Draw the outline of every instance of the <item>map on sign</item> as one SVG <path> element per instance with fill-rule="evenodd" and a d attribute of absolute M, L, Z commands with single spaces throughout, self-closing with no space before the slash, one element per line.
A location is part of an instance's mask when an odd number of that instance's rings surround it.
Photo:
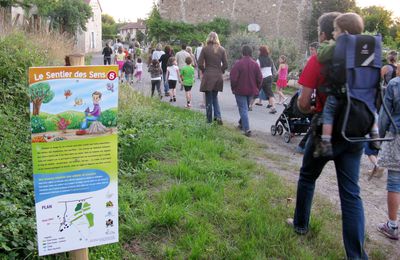
<path fill-rule="evenodd" d="M 92 228 L 94 225 L 94 215 L 91 211 L 91 204 L 87 200 L 91 199 L 91 197 L 79 200 L 65 201 L 58 202 L 64 204 L 64 211 L 62 215 L 57 216 L 60 222 L 58 232 L 64 232 L 73 226 L 77 229 L 81 236 L 80 240 L 86 239 L 83 234 L 87 232 L 82 232 L 81 228 L 84 227 L 88 229 Z"/>

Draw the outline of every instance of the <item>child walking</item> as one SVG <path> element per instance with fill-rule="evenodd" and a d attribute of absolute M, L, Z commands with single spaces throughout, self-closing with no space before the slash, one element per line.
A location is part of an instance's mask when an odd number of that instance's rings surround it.
<path fill-rule="evenodd" d="M 137 61 L 135 68 L 136 68 L 135 76 L 137 80 L 137 82 L 141 82 L 142 76 L 143 67 L 142 60 L 141 58 L 138 58 Z"/>
<path fill-rule="evenodd" d="M 176 86 L 178 81 L 181 83 L 180 75 L 179 70 L 175 57 L 170 57 L 168 60 L 167 74 L 166 77 L 168 80 L 169 90 L 170 98 L 170 102 L 176 102 Z"/>
<path fill-rule="evenodd" d="M 117 53 L 116 54 L 114 58 L 114 63 L 118 65 L 119 69 L 119 76 L 122 76 L 122 68 L 124 64 L 126 55 L 125 54 L 122 47 L 118 47 Z"/>
<path fill-rule="evenodd" d="M 162 98 L 161 91 L 160 87 L 161 83 L 162 70 L 160 66 L 159 62 L 157 59 L 153 59 L 148 69 L 148 72 L 150 72 L 151 80 L 151 86 L 152 84 L 151 93 L 151 98 L 152 96 L 153 98 L 155 89 L 157 89 L 160 99 Z"/>
<path fill-rule="evenodd" d="M 277 88 L 277 93 L 279 97 L 279 101 L 278 104 L 283 104 L 287 99 L 287 97 L 285 97 L 282 91 L 287 85 L 287 81 L 288 69 L 287 60 L 286 56 L 282 55 L 279 58 L 279 62 L 278 75 L 278 79 L 276 84 Z"/>
<path fill-rule="evenodd" d="M 130 55 L 128 55 L 126 60 L 122 68 L 122 72 L 123 72 L 127 83 L 130 84 L 134 83 L 133 82 L 133 78 L 134 66 L 132 59 L 132 56 Z"/>
<path fill-rule="evenodd" d="M 314 157 L 325 156 L 333 156 L 331 140 L 333 129 L 333 123 L 338 100 L 334 95 L 328 95 L 323 112 L 323 122 L 321 140 L 316 146 L 314 153 Z M 361 34 L 364 29 L 364 24 L 362 19 L 357 13 L 346 13 L 338 16 L 334 21 L 334 28 L 333 37 L 335 40 L 341 35 L 345 33 L 352 34 Z M 322 63 L 326 63 L 332 60 L 334 50 L 336 45 L 335 41 L 323 42 L 317 52 L 318 61 Z M 379 138 L 377 119 L 378 116 L 375 110 L 375 121 L 370 131 L 370 136 L 372 139 Z M 374 141 L 369 143 L 370 148 L 378 150 L 380 149 L 380 142 Z"/>
<path fill-rule="evenodd" d="M 193 61 L 191 57 L 187 57 L 185 60 L 186 65 L 180 70 L 181 78 L 183 86 L 185 90 L 185 94 L 187 103 L 185 107 L 190 109 L 191 105 L 192 95 L 191 91 L 194 81 L 195 68 L 192 65 L 192 61 Z"/>

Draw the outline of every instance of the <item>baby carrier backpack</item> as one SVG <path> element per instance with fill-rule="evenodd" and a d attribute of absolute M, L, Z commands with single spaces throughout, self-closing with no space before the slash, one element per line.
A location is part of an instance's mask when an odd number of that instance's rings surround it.
<path fill-rule="evenodd" d="M 336 96 L 338 97 L 339 103 L 335 116 L 334 126 L 335 132 L 340 134 L 345 140 L 352 142 L 389 141 L 393 138 L 386 138 L 372 139 L 366 137 L 374 123 L 375 115 L 381 107 L 386 111 L 393 125 L 394 122 L 386 106 L 382 101 L 383 91 L 380 84 L 381 80 L 380 70 L 382 65 L 381 58 L 382 49 L 381 44 L 382 40 L 380 35 L 375 36 L 367 35 L 357 35 L 343 34 L 337 38 L 334 54 L 328 77 Z"/>

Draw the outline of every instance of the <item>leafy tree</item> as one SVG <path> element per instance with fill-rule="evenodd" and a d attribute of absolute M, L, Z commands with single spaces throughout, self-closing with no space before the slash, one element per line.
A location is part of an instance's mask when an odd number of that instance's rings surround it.
<path fill-rule="evenodd" d="M 116 37 L 117 33 L 117 25 L 113 17 L 107 14 L 102 14 L 102 31 L 103 39 L 112 39 Z"/>
<path fill-rule="evenodd" d="M 76 35 L 76 33 L 80 30 L 86 31 L 86 24 L 89 18 L 91 18 L 93 14 L 90 6 L 82 0 L 56 0 L 58 1 L 50 0 L 32 0 L 34 4 L 38 7 L 39 15 L 49 18 L 52 29 L 58 29 L 62 33 L 66 32 L 72 35 Z"/>
<path fill-rule="evenodd" d="M 47 103 L 51 101 L 54 97 L 54 93 L 51 89 L 49 84 L 47 83 L 40 82 L 33 85 L 29 88 L 29 93 L 30 99 L 33 105 L 33 115 L 39 115 L 40 109 L 42 103 Z"/>
<path fill-rule="evenodd" d="M 196 25 L 183 22 L 171 21 L 165 20 L 161 17 L 159 12 L 155 6 L 154 6 L 152 11 L 146 23 L 148 32 L 148 36 L 150 40 L 154 40 L 158 42 L 183 42 L 191 44 L 194 43 L 201 42 L 205 40 L 209 32 L 214 31 L 218 33 L 220 38 L 221 42 L 224 43 L 226 38 L 228 37 L 232 30 L 232 25 L 230 21 L 226 19 L 217 18 L 207 23 L 201 23 Z"/>
<path fill-rule="evenodd" d="M 312 0 L 312 12 L 311 16 L 309 20 L 305 19 L 305 29 L 306 27 L 305 33 L 306 33 L 305 37 L 308 42 L 312 42 L 318 39 L 317 31 L 316 29 L 318 24 L 317 23 L 318 19 L 323 13 L 335 11 L 340 12 L 350 12 L 348 11 L 358 12 L 356 5 L 355 0 Z"/>
<path fill-rule="evenodd" d="M 364 20 L 365 26 L 365 30 L 369 32 L 381 33 L 385 40 L 390 37 L 390 27 L 393 23 L 393 21 L 391 17 L 392 16 L 392 12 L 387 10 L 382 7 L 376 6 L 372 6 L 361 9 Z"/>
<path fill-rule="evenodd" d="M 101 18 L 103 24 L 107 24 L 112 25 L 116 23 L 114 18 L 111 16 L 107 14 L 103 14 L 102 13 Z"/>
<path fill-rule="evenodd" d="M 137 42 L 141 43 L 143 42 L 145 38 L 145 34 L 140 30 L 137 30 L 136 33 L 135 37 Z"/>

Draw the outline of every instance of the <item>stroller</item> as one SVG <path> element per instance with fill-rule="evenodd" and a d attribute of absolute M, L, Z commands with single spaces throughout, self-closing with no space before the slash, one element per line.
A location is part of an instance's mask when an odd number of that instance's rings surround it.
<path fill-rule="evenodd" d="M 281 135 L 285 132 L 283 136 L 286 143 L 289 143 L 291 139 L 294 135 L 300 135 L 307 132 L 310 126 L 311 122 L 312 115 L 306 115 L 300 112 L 297 106 L 297 100 L 300 94 L 300 91 L 297 91 L 288 104 L 284 104 L 284 109 L 274 125 L 271 126 L 271 133 L 274 137 L 276 134 Z"/>

